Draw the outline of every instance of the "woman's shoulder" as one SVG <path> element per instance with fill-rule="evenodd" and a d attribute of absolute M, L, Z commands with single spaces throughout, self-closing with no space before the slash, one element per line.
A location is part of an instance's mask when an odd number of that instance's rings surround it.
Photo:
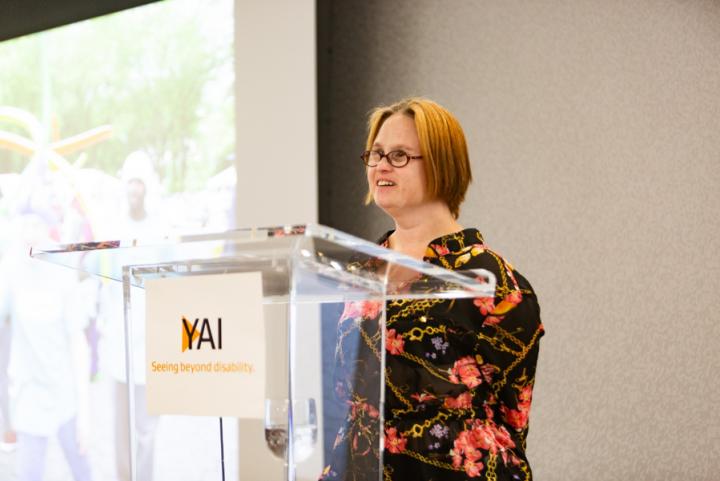
<path fill-rule="evenodd" d="M 516 290 L 529 294 L 534 294 L 531 284 L 514 266 L 509 260 L 486 244 L 481 233 L 476 228 L 469 228 L 462 231 L 438 238 L 429 244 L 425 256 L 425 260 L 448 269 L 458 271 L 466 275 L 496 284 L 500 295 Z"/>
<path fill-rule="evenodd" d="M 482 326 L 498 325 L 511 332 L 515 332 L 517 338 L 529 343 L 543 335 L 544 331 L 540 317 L 540 307 L 536 293 L 529 281 L 513 265 L 510 261 L 486 245 L 480 234 L 474 229 L 466 230 L 464 236 L 442 244 L 447 250 L 439 249 L 435 246 L 430 246 L 437 256 L 433 263 L 439 264 L 492 286 L 488 290 L 495 293 L 494 297 L 478 297 L 473 300 L 474 305 L 483 317 Z"/>

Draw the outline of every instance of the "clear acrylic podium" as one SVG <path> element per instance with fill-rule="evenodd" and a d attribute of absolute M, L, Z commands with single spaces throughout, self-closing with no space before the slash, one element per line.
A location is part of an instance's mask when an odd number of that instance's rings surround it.
<path fill-rule="evenodd" d="M 266 359 L 265 406 L 259 407 L 266 415 L 261 419 L 245 419 L 172 415 L 162 416 L 162 428 L 176 433 L 174 445 L 156 445 L 154 450 L 167 460 L 155 467 L 155 479 L 192 480 L 317 480 L 327 463 L 348 467 L 358 459 L 333 449 L 334 440 L 350 415 L 351 404 L 335 394 L 332 382 L 336 325 L 348 305 L 374 305 L 380 308 L 371 321 L 357 318 L 358 343 L 364 343 L 374 355 L 349 360 L 352 367 L 348 375 L 374 387 L 368 391 L 366 402 L 378 409 L 379 414 L 368 427 L 373 444 L 363 459 L 364 479 L 382 481 L 384 375 L 385 349 L 385 304 L 394 299 L 462 298 L 495 295 L 471 276 L 447 270 L 399 254 L 372 243 L 321 225 L 239 229 L 222 233 L 171 238 L 100 242 L 32 248 L 33 257 L 123 283 L 125 370 L 128 384 L 129 454 L 132 480 L 144 481 L 138 471 L 138 448 L 134 386 L 145 369 L 143 323 L 152 323 L 154 319 L 145 319 L 141 292 L 148 279 L 258 272 L 261 276 Z M 410 281 L 423 288 L 407 290 Z"/>

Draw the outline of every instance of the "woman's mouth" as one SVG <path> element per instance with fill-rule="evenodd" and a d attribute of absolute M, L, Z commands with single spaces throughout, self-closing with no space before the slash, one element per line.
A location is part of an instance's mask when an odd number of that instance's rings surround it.
<path fill-rule="evenodd" d="M 381 179 L 376 182 L 376 185 L 379 187 L 395 186 L 395 183 L 391 181 L 383 179 Z"/>

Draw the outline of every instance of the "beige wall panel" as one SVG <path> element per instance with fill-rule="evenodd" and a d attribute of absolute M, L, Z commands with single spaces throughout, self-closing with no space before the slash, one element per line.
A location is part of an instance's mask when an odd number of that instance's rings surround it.
<path fill-rule="evenodd" d="M 475 178 L 461 217 L 462 224 L 480 227 L 490 245 L 509 258 L 531 280 L 539 294 L 547 333 L 542 344 L 529 441 L 529 455 L 537 480 L 715 480 L 720 476 L 720 418 L 714 405 L 720 396 L 720 316 L 716 307 L 720 293 L 720 2 L 618 1 L 471 1 L 395 0 L 391 2 L 336 2 L 327 8 L 329 26 L 321 39 L 330 46 L 319 81 L 329 89 L 321 103 L 320 209 L 322 222 L 373 239 L 389 225 L 375 208 L 361 207 L 365 179 L 357 154 L 363 149 L 365 113 L 374 105 L 410 95 L 429 95 L 456 113 L 467 131 Z"/>
<path fill-rule="evenodd" d="M 235 0 L 236 123 L 237 127 L 236 155 L 237 179 L 236 219 L 239 227 L 265 226 L 317 222 L 317 149 L 315 35 L 315 0 Z M 260 480 L 271 481 L 284 479 L 283 463 L 272 455 L 264 441 L 264 425 L 262 421 L 239 420 L 239 468 L 242 481 Z M 277 383 L 287 377 L 286 365 L 276 346 L 267 353 L 274 358 L 269 365 L 268 396 L 283 397 L 282 386 Z M 266 306 L 266 316 L 269 338 L 282 339 L 286 336 L 282 327 L 269 321 L 274 315 L 282 317 L 285 306 Z M 320 435 L 313 459 L 320 473 L 322 439 Z M 319 356 L 311 362 L 320 363 Z M 314 380 L 319 388 L 320 378 Z"/>
<path fill-rule="evenodd" d="M 235 0 L 236 120 L 237 129 L 236 146 L 237 186 L 237 225 L 241 227 L 317 222 L 317 132 L 315 38 L 315 0 Z"/>

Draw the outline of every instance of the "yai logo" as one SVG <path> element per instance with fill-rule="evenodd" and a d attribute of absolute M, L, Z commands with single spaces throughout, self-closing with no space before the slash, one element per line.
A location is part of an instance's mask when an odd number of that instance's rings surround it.
<path fill-rule="evenodd" d="M 204 343 L 208 343 L 211 350 L 222 349 L 222 319 L 218 317 L 215 329 L 215 335 L 213 335 L 213 330 L 207 317 L 203 319 L 199 331 L 198 326 L 200 319 L 198 318 L 192 323 L 183 316 L 181 321 L 182 323 L 182 352 L 195 349 L 199 351 Z M 195 340 L 197 342 L 194 347 Z"/>

